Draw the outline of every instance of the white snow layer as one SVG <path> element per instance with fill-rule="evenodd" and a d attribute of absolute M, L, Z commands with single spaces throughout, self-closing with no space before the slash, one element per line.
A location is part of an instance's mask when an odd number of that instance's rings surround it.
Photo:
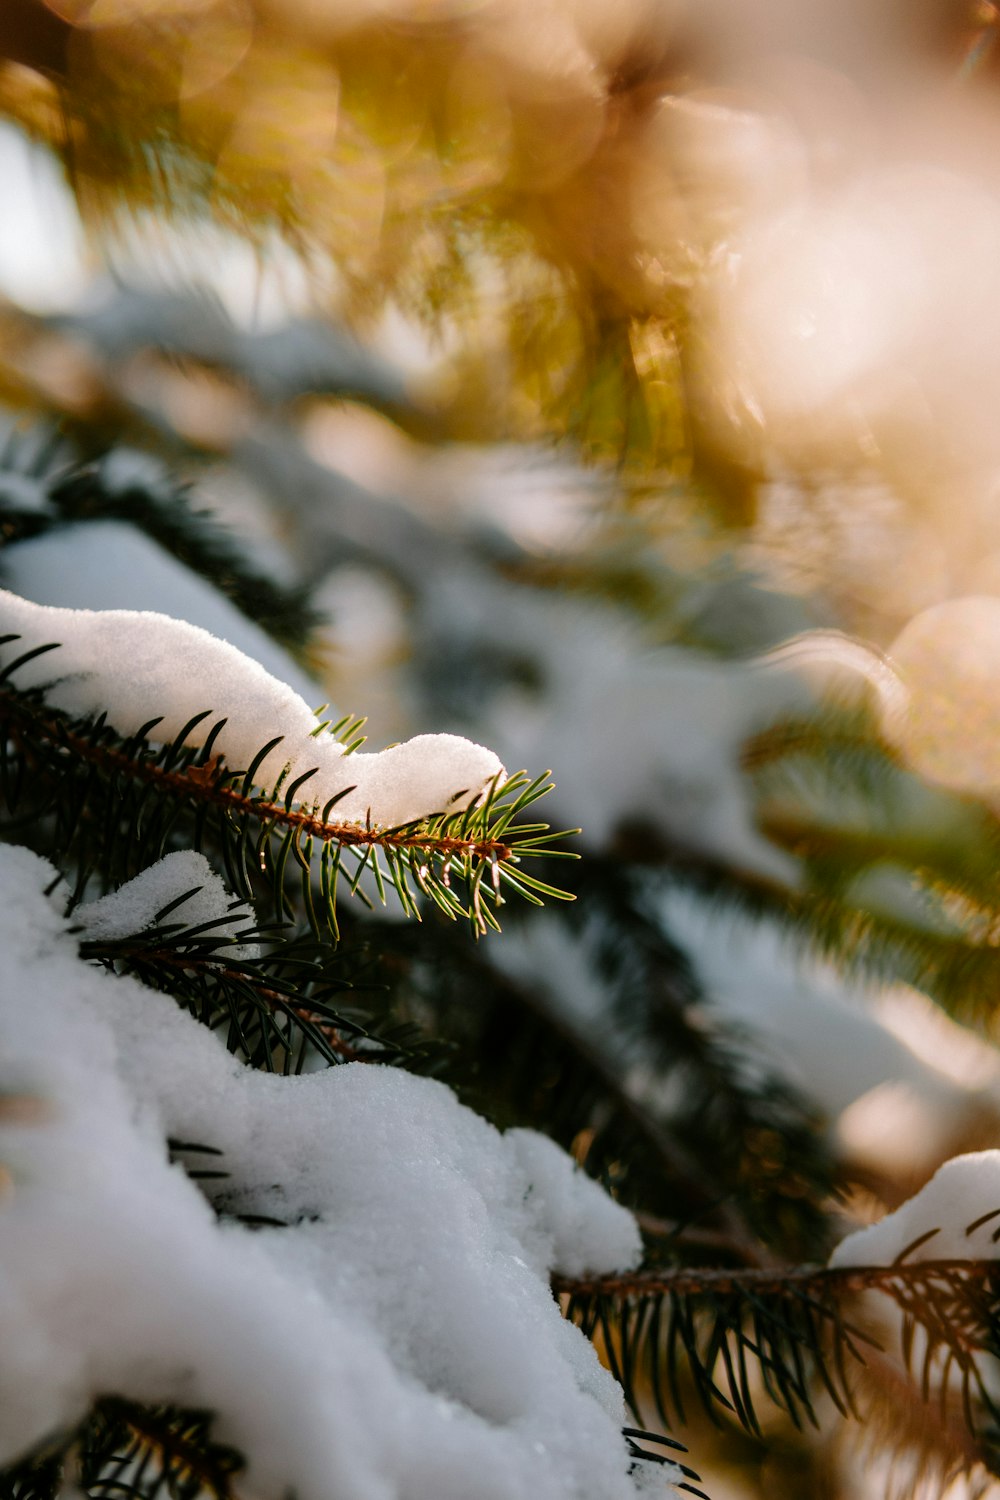
<path fill-rule="evenodd" d="M 915 1196 L 878 1222 L 848 1235 L 835 1249 L 829 1262 L 832 1267 L 890 1264 L 920 1236 L 931 1230 L 938 1231 L 906 1257 L 907 1261 L 950 1259 L 995 1259 L 1000 1253 L 994 1237 L 1000 1225 L 1000 1149 L 959 1155 L 945 1162 L 928 1182 Z"/>
<path fill-rule="evenodd" d="M 16 633 L 20 639 L 3 647 L 7 662 L 33 647 L 57 641 L 59 649 L 39 656 L 17 671 L 16 681 L 21 687 L 41 686 L 51 704 L 76 715 L 103 711 L 118 733 L 132 736 L 158 715 L 162 720 L 149 735 L 167 743 L 202 709 L 212 712 L 189 736 L 189 744 L 201 744 L 219 718 L 227 720 L 214 745 L 232 769 L 246 770 L 266 743 L 277 736 L 283 737 L 257 769 L 257 785 L 273 785 L 286 767 L 289 782 L 311 770 L 316 772 L 304 786 L 301 801 L 322 806 L 343 792 L 334 814 L 339 821 L 391 826 L 471 805 L 504 769 L 498 758 L 484 747 L 454 735 L 423 735 L 377 753 L 346 756 L 330 734 L 316 735 L 317 719 L 303 698 L 233 646 L 194 625 L 151 612 L 75 610 L 39 605 L 0 589 L 0 633 Z"/>
<path fill-rule="evenodd" d="M 563 1320 L 549 1288 L 549 1272 L 608 1271 L 636 1263 L 640 1242 L 634 1222 L 548 1140 L 519 1129 L 502 1136 L 437 1082 L 359 1063 L 292 1079 L 249 1071 L 228 1055 L 219 1038 L 160 994 L 80 961 L 63 919 L 42 893 L 53 871 L 32 853 L 0 849 L 0 1091 L 41 1102 L 0 1119 L 0 1464 L 11 1463 L 44 1437 L 75 1422 L 102 1391 L 212 1409 L 215 1436 L 247 1454 L 249 1491 L 265 1500 L 294 1491 L 303 1500 L 538 1500 L 627 1500 L 649 1477 L 628 1474 L 622 1395 L 579 1330 Z M 233 1211 L 281 1218 L 291 1227 L 251 1230 L 238 1222 L 220 1223 L 194 1183 L 166 1158 L 167 1136 L 210 1144 L 224 1151 L 223 1204 Z"/>
<path fill-rule="evenodd" d="M 258 955 L 258 944 L 232 944 L 235 934 L 257 923 L 252 907 L 233 898 L 204 855 L 191 850 L 173 851 L 110 894 L 75 908 L 73 922 L 83 926 L 87 938 L 112 941 L 138 934 L 155 925 L 158 914 L 176 901 L 180 902 L 164 918 L 168 925 L 179 924 L 189 928 L 212 924 L 202 935 L 207 939 L 228 939 L 227 957 L 248 959 Z"/>
<path fill-rule="evenodd" d="M 16 593 L 38 604 L 84 609 L 121 609 L 159 612 L 197 626 L 226 641 L 293 688 L 307 702 L 320 703 L 323 693 L 288 653 L 212 585 L 177 560 L 136 527 L 118 520 L 98 520 L 64 526 L 4 548 L 2 580 Z M 102 466 L 105 487 L 113 493 L 130 453 L 109 453 Z"/>

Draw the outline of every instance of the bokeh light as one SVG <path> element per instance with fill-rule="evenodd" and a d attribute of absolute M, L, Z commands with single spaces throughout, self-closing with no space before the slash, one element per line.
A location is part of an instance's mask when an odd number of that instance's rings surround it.
<path fill-rule="evenodd" d="M 943 786 L 996 798 L 1000 793 L 1000 598 L 984 596 L 949 600 L 924 611 L 908 622 L 891 646 L 890 653 L 905 686 L 908 700 L 901 709 L 894 699 L 882 721 L 885 732 L 917 771 Z"/>

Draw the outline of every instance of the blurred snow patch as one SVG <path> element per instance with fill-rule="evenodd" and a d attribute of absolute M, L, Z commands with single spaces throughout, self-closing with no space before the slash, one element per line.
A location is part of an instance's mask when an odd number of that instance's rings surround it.
<path fill-rule="evenodd" d="M 89 280 L 83 229 L 70 189 L 54 156 L 46 149 L 29 141 L 20 130 L 6 122 L 0 124 L 0 176 L 4 185 L 4 211 L 0 225 L 0 293 L 30 312 L 43 314 L 74 305 Z"/>
<path fill-rule="evenodd" d="M 844 1142 L 866 1159 L 881 1160 L 883 1146 L 895 1164 L 902 1154 L 911 1165 L 938 1156 L 983 1105 L 997 1108 L 998 1056 L 983 1044 L 976 1073 L 964 1077 L 950 1028 L 941 1055 L 928 1056 L 927 1043 L 915 1048 L 900 1018 L 908 1007 L 923 1012 L 908 989 L 896 996 L 842 978 L 831 965 L 799 952 L 780 929 L 719 908 L 677 889 L 666 893 L 662 908 L 666 929 L 689 956 L 708 997 L 708 1011 L 740 1024 L 762 1047 L 772 1066 L 825 1110 Z M 874 1090 L 880 1096 L 848 1119 L 844 1115 Z M 870 1127 L 874 1110 L 880 1114 L 878 1131 L 859 1129 L 859 1121 Z M 899 1120 L 893 1126 L 892 1105 L 899 1104 Z M 882 1015 L 893 1015 L 892 1026 Z"/>
<path fill-rule="evenodd" d="M 740 751 L 747 738 L 785 713 L 800 711 L 812 698 L 804 679 L 793 670 L 758 671 L 749 663 L 723 661 L 688 649 L 645 646 L 632 623 L 609 608 L 525 593 L 523 605 L 507 616 L 505 644 L 519 643 L 538 660 L 545 691 L 499 702 L 491 711 L 493 740 L 502 745 L 509 763 L 550 765 L 558 769 L 556 798 L 562 819 L 581 823 L 586 841 L 600 846 L 630 820 L 643 819 L 680 847 L 712 856 L 786 885 L 797 882 L 797 863 L 755 830 L 750 785 L 740 765 Z"/>

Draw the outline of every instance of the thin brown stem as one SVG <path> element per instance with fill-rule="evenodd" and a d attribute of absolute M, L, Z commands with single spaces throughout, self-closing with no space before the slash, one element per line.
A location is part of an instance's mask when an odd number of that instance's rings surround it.
<path fill-rule="evenodd" d="M 995 1260 L 952 1260 L 930 1260 L 887 1266 L 739 1268 L 654 1269 L 591 1277 L 554 1276 L 552 1286 L 559 1295 L 621 1297 L 668 1293 L 686 1297 L 706 1293 L 720 1295 L 745 1292 L 760 1295 L 779 1295 L 787 1292 L 848 1294 L 871 1290 L 888 1290 L 919 1278 L 953 1278 L 957 1276 L 984 1282 L 1000 1274 L 1000 1264 Z"/>

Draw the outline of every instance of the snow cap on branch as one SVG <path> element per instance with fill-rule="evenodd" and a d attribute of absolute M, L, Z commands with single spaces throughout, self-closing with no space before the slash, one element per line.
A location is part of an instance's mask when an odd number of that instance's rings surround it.
<path fill-rule="evenodd" d="M 829 1264 L 834 1268 L 870 1265 L 890 1265 L 900 1256 L 908 1263 L 924 1260 L 1000 1258 L 1000 1248 L 995 1237 L 1000 1225 L 1000 1150 L 995 1149 L 961 1155 L 946 1161 L 919 1192 L 881 1220 L 849 1235 L 835 1248 Z M 919 1246 L 914 1243 L 924 1235 L 928 1236 Z M 904 1256 L 912 1244 L 915 1249 Z"/>
<path fill-rule="evenodd" d="M 77 716 L 103 712 L 118 733 L 131 736 L 158 717 L 148 736 L 169 743 L 198 712 L 211 712 L 190 734 L 188 744 L 202 744 L 219 718 L 227 720 L 214 745 L 232 770 L 247 770 L 263 746 L 279 735 L 282 739 L 257 768 L 257 785 L 274 785 L 285 768 L 290 782 L 315 769 L 303 788 L 302 802 L 321 807 L 337 795 L 336 820 L 389 827 L 474 805 L 494 780 L 504 778 L 504 766 L 490 750 L 455 735 L 423 735 L 376 753 L 345 756 L 343 747 L 328 734 L 316 735 L 317 717 L 297 693 L 228 643 L 195 626 L 154 613 L 123 610 L 95 611 L 40 606 L 0 589 L 0 633 L 19 636 L 2 650 L 7 663 L 34 647 L 57 643 L 59 649 L 40 655 L 17 670 L 19 687 L 41 687 L 51 705 Z"/>
<path fill-rule="evenodd" d="M 319 701 L 321 693 L 292 655 L 213 584 L 180 561 L 137 526 L 114 518 L 64 524 L 4 548 L 4 579 L 13 593 L 38 604 L 76 609 L 111 609 L 153 611 L 199 626 L 261 664 L 269 673 L 291 686 L 307 702 Z M 113 450 L 102 465 L 106 488 L 113 493 L 109 478 L 130 456 L 128 450 Z M 0 475 L 0 497 L 5 479 Z"/>
<path fill-rule="evenodd" d="M 179 850 L 168 854 L 111 893 L 76 907 L 72 920 L 83 926 L 87 940 L 114 941 L 142 933 L 157 924 L 163 908 L 172 907 L 164 921 L 190 928 L 211 924 L 203 934 L 204 938 L 227 943 L 225 956 L 231 959 L 252 959 L 258 955 L 258 945 L 234 943 L 236 933 L 256 925 L 256 917 L 249 904 L 235 900 L 203 854 L 190 850 Z"/>

